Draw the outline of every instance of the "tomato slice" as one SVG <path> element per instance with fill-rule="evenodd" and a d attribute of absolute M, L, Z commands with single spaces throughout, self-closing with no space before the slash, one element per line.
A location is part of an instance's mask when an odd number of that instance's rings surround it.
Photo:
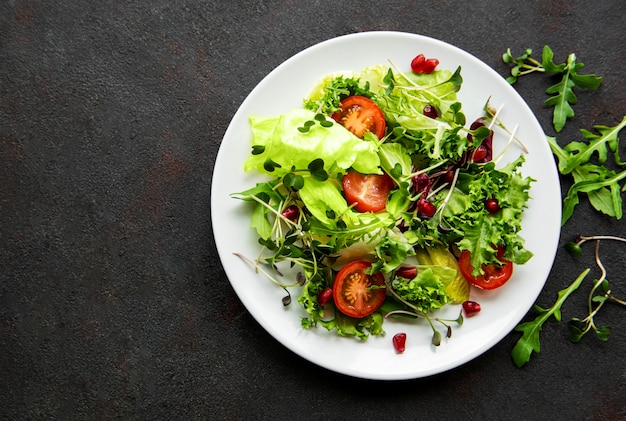
<path fill-rule="evenodd" d="M 335 278 L 333 286 L 333 298 L 335 305 L 340 312 L 348 316 L 356 318 L 362 318 L 371 314 L 381 306 L 385 300 L 386 294 L 385 281 L 383 275 L 379 272 L 372 275 L 365 274 L 365 270 L 371 267 L 371 263 L 364 260 L 356 260 L 349 263 L 338 272 Z M 371 288 L 374 286 L 380 286 L 384 288 Z"/>
<path fill-rule="evenodd" d="M 341 101 L 340 109 L 331 116 L 335 121 L 345 127 L 361 139 L 367 131 L 371 132 L 380 139 L 385 135 L 386 123 L 384 115 L 379 107 L 372 101 L 365 97 L 356 95 L 348 97 Z"/>
<path fill-rule="evenodd" d="M 388 195 L 395 186 L 393 179 L 387 174 L 377 175 L 379 174 L 371 174 L 365 175 L 353 170 L 349 170 L 344 176 L 342 182 L 343 191 L 348 204 L 353 205 L 356 210 L 360 212 L 379 212 L 385 209 Z"/>
<path fill-rule="evenodd" d="M 498 258 L 503 264 L 501 266 L 497 265 L 482 265 L 483 272 L 485 273 L 475 277 L 472 273 L 473 269 L 471 262 L 471 255 L 468 250 L 464 250 L 459 257 L 459 264 L 461 272 L 464 277 L 468 282 L 477 287 L 482 289 L 489 290 L 497 288 L 503 285 L 511 278 L 513 271 L 513 263 L 509 260 Z"/>

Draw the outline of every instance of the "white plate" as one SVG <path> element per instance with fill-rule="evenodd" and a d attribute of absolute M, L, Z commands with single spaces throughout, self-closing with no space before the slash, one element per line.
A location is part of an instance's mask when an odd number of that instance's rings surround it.
<path fill-rule="evenodd" d="M 510 85 L 492 69 L 472 55 L 446 43 L 420 35 L 394 32 L 366 32 L 331 39 L 304 50 L 281 64 L 259 83 L 242 104 L 229 125 L 218 153 L 213 175 L 211 210 L 215 240 L 222 264 L 235 291 L 252 316 L 275 338 L 298 355 L 322 367 L 351 376 L 372 379 L 390 380 L 418 378 L 447 371 L 477 357 L 497 343 L 516 326 L 533 304 L 544 285 L 554 260 L 560 231 L 561 194 L 556 167 L 542 129 L 528 106 Z M 500 117 L 510 129 L 519 124 L 517 134 L 530 149 L 522 173 L 537 180 L 531 187 L 532 198 L 524 215 L 522 234 L 534 256 L 528 264 L 516 267 L 513 278 L 503 287 L 491 292 L 472 290 L 472 299 L 481 303 L 482 311 L 476 317 L 466 318 L 463 326 L 455 328 L 452 336 L 436 348 L 430 345 L 431 331 L 426 323 L 388 320 L 384 324 L 387 335 L 383 337 L 371 337 L 365 342 L 338 336 L 321 328 L 306 330 L 301 327 L 300 318 L 305 314 L 294 298 L 292 305 L 284 309 L 281 300 L 285 293 L 262 275 L 256 273 L 233 253 L 237 252 L 255 258 L 259 250 L 255 233 L 250 227 L 250 209 L 241 201 L 228 197 L 231 193 L 243 191 L 263 179 L 258 176 L 244 173 L 241 166 L 251 150 L 248 116 L 252 114 L 275 115 L 303 105 L 301 101 L 325 74 L 343 71 L 359 71 L 369 65 L 393 63 L 404 71 L 409 71 L 411 58 L 420 53 L 440 59 L 440 67 L 453 70 L 461 64 L 464 81 L 459 96 L 469 123 L 482 114 L 482 108 L 488 97 L 496 108 L 504 104 Z M 407 332 L 407 348 L 404 354 L 396 355 L 391 342 L 392 335 L 401 331 Z M 520 154 L 520 149 L 513 144 L 504 159 L 509 162 Z M 454 318 L 458 314 L 459 306 L 447 310 Z M 500 144 L 506 143 L 507 137 L 499 134 Z"/>

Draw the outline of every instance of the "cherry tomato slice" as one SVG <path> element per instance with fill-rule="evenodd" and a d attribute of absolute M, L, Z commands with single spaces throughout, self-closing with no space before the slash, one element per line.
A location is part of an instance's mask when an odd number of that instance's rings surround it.
<path fill-rule="evenodd" d="M 384 115 L 379 107 L 372 101 L 365 97 L 356 95 L 348 97 L 341 101 L 340 109 L 331 116 L 336 122 L 344 126 L 358 137 L 362 139 L 367 131 L 371 132 L 380 139 L 384 136 L 386 127 Z"/>
<path fill-rule="evenodd" d="M 333 298 L 335 305 L 340 312 L 348 316 L 356 318 L 362 318 L 371 314 L 381 306 L 385 300 L 386 294 L 385 281 L 383 275 L 379 272 L 372 275 L 367 275 L 364 271 L 371 267 L 371 263 L 363 260 L 356 260 L 349 263 L 340 270 L 335 277 L 333 288 Z M 371 288 L 374 286 L 380 286 L 383 288 Z"/>
<path fill-rule="evenodd" d="M 388 195 L 395 186 L 393 179 L 387 174 L 378 175 L 374 174 L 365 175 L 350 169 L 343 178 L 342 185 L 345 197 L 349 205 L 355 205 L 353 208 L 360 212 L 379 212 L 385 209 Z"/>
<path fill-rule="evenodd" d="M 482 289 L 489 290 L 497 288 L 503 285 L 511 278 L 513 271 L 513 263 L 505 259 L 498 258 L 503 264 L 502 266 L 494 265 L 483 265 L 484 274 L 475 277 L 472 275 L 473 269 L 471 262 L 471 256 L 469 250 L 464 250 L 459 257 L 459 264 L 461 272 L 465 279 L 473 285 Z"/>

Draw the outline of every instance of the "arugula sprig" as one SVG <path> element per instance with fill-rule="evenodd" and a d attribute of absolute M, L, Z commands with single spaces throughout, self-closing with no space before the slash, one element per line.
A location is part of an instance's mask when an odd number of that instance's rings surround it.
<path fill-rule="evenodd" d="M 514 329 L 523 333 L 512 350 L 511 355 L 516 366 L 521 367 L 529 361 L 533 351 L 536 353 L 540 352 L 540 333 L 545 322 L 552 316 L 558 321 L 561 321 L 561 308 L 563 304 L 572 293 L 577 290 L 588 273 L 591 269 L 586 269 L 576 280 L 566 288 L 558 292 L 557 299 L 553 306 L 547 309 L 543 308 L 536 304 L 534 308 L 540 313 L 534 320 L 520 324 Z"/>
<path fill-rule="evenodd" d="M 589 331 L 594 331 L 599 339 L 603 341 L 607 341 L 612 327 L 596 325 L 594 318 L 605 303 L 611 301 L 626 307 L 626 301 L 620 299 L 612 294 L 607 277 L 607 272 L 600 259 L 599 252 L 599 245 L 601 241 L 611 240 L 626 243 L 626 239 L 614 236 L 580 236 L 574 241 L 568 242 L 564 247 L 575 259 L 582 255 L 581 244 L 590 241 L 596 241 L 595 257 L 596 263 L 601 272 L 601 276 L 593 281 L 593 285 L 587 297 L 588 314 L 583 318 L 574 317 L 569 321 L 570 339 L 574 343 L 579 342 Z M 556 302 L 549 308 L 545 309 L 537 305 L 534 307 L 539 313 L 534 320 L 520 324 L 514 329 L 523 333 L 512 350 L 511 355 L 516 366 L 521 367 L 529 362 L 533 352 L 540 353 L 540 333 L 545 322 L 552 316 L 558 321 L 561 321 L 561 308 L 569 296 L 579 288 L 591 269 L 587 267 L 569 286 L 559 292 Z"/>
<path fill-rule="evenodd" d="M 619 140 L 618 134 L 626 125 L 626 115 L 620 123 L 613 127 L 598 125 L 594 127 L 599 134 L 595 134 L 586 130 L 581 130 L 582 134 L 589 142 L 571 142 L 564 147 L 560 147 L 554 137 L 547 137 L 550 146 L 553 153 L 557 158 L 559 172 L 563 175 L 569 175 L 573 177 L 574 183 L 569 189 L 563 204 L 562 226 L 572 215 L 575 207 L 579 202 L 579 193 L 586 193 L 591 204 L 595 209 L 609 216 L 621 219 L 622 215 L 622 203 L 621 192 L 626 191 L 626 184 L 619 185 L 626 177 L 626 169 L 618 173 L 604 166 L 607 160 L 608 150 L 612 151 L 616 165 L 621 166 L 626 165 L 619 156 L 618 147 Z M 599 165 L 590 161 L 595 154 Z"/>
<path fill-rule="evenodd" d="M 553 125 L 556 132 L 560 132 L 566 124 L 567 119 L 574 116 L 572 105 L 577 104 L 577 97 L 574 91 L 575 87 L 583 89 L 594 90 L 599 87 L 603 79 L 593 74 L 582 75 L 578 73 L 584 68 L 584 63 L 578 62 L 575 54 L 570 54 L 565 63 L 555 64 L 553 52 L 549 46 L 545 45 L 542 54 L 541 63 L 532 57 L 532 49 L 526 49 L 524 53 L 518 57 L 514 57 L 509 48 L 502 56 L 503 61 L 508 64 L 512 64 L 511 73 L 507 80 L 510 84 L 514 84 L 518 78 L 529 73 L 538 72 L 561 76 L 561 81 L 547 88 L 546 93 L 552 96 L 545 101 L 546 105 L 553 106 Z"/>

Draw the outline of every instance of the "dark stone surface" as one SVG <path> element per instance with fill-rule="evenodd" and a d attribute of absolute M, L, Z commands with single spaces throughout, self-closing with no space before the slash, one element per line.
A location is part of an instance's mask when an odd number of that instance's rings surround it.
<path fill-rule="evenodd" d="M 210 218 L 210 186 L 213 164 L 225 129 L 242 100 L 269 71 L 295 53 L 318 42 L 347 33 L 375 30 L 393 30 L 422 33 L 466 49 L 506 76 L 508 70 L 499 57 L 509 46 L 516 52 L 549 44 L 560 61 L 574 51 L 589 71 L 604 76 L 605 82 L 597 92 L 579 91 L 576 115 L 558 137 L 563 141 L 582 139 L 577 129 L 616 125 L 626 113 L 624 89 L 626 9 L 622 1 L 571 1 L 479 2 L 361 1 L 168 1 L 2 0 L 0 10 L 0 419 L 317 419 L 417 419 L 626 419 L 626 309 L 614 304 L 604 307 L 597 321 L 614 327 L 606 344 L 589 335 L 580 344 L 569 343 L 566 323 L 547 323 L 542 333 L 542 351 L 523 369 L 514 368 L 509 353 L 519 335 L 513 332 L 482 356 L 451 372 L 420 380 L 384 383 L 360 380 L 325 371 L 291 353 L 272 338 L 246 312 L 224 276 L 213 241 Z M 578 233 L 626 235 L 625 223 L 599 215 L 583 200 L 562 232 L 562 244 Z M 587 266 L 593 266 L 592 244 L 578 262 L 561 250 L 538 304 L 545 306 Z M 543 104 L 550 78 L 533 75 L 515 85 L 536 113 L 547 134 L 552 134 L 550 112 Z M 624 246 L 605 243 L 601 252 L 617 296 L 626 296 Z M 586 292 L 575 295 L 563 309 L 564 321 L 584 313 Z"/>

